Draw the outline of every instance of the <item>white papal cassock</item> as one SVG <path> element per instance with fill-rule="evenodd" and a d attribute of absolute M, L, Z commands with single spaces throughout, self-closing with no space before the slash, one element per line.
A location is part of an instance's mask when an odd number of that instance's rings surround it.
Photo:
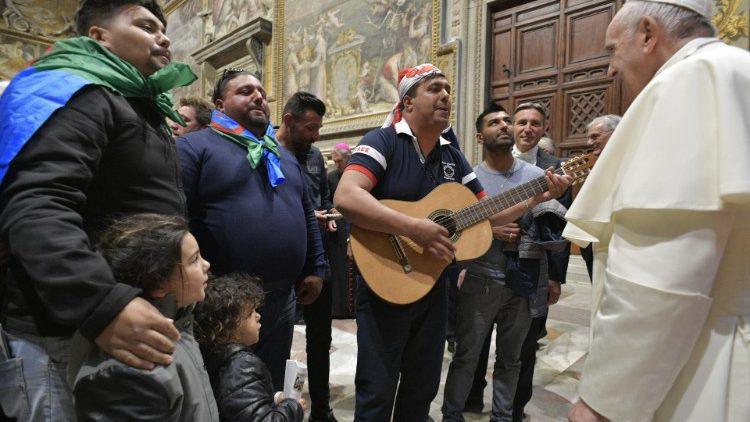
<path fill-rule="evenodd" d="M 713 38 L 701 38 L 690 41 L 663 66 L 627 111 L 568 213 L 565 236 L 578 244 L 594 243 L 594 290 L 591 346 L 579 386 L 579 396 L 593 408 L 614 421 L 670 420 L 677 421 L 750 421 L 750 52 L 726 45 Z"/>

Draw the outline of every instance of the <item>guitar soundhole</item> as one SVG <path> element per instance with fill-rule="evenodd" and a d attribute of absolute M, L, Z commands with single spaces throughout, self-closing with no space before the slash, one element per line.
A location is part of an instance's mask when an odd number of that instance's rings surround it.
<path fill-rule="evenodd" d="M 459 238 L 459 234 L 457 232 L 456 222 L 453 216 L 453 211 L 444 209 L 440 209 L 433 212 L 428 216 L 429 219 L 444 227 L 448 230 L 451 241 L 455 242 Z"/>

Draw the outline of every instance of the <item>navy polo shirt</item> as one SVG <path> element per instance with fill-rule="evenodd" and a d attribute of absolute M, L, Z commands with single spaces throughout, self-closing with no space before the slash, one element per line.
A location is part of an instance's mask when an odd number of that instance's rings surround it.
<path fill-rule="evenodd" d="M 422 154 L 417 141 L 405 119 L 390 127 L 376 129 L 367 133 L 353 151 L 346 170 L 360 171 L 374 183 L 371 193 L 376 199 L 392 199 L 408 201 L 415 201 L 424 197 L 438 185 L 447 182 L 456 182 L 465 185 L 481 199 L 484 195 L 484 191 L 472 168 L 459 150 L 452 146 L 450 142 L 441 137 L 439 143 L 426 157 Z"/>

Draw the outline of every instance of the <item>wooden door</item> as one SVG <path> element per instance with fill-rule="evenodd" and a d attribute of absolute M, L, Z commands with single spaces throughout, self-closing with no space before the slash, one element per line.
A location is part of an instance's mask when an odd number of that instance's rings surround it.
<path fill-rule="evenodd" d="M 550 111 L 550 137 L 556 142 L 558 154 L 563 157 L 586 150 L 586 125 L 596 116 L 613 113 L 620 114 L 622 107 L 619 84 L 606 76 L 610 56 L 604 48 L 606 28 L 623 0 L 538 0 L 532 1 L 500 1 L 490 7 L 490 43 L 492 56 L 489 81 L 490 99 L 511 111 L 520 102 L 535 101 L 544 104 Z"/>

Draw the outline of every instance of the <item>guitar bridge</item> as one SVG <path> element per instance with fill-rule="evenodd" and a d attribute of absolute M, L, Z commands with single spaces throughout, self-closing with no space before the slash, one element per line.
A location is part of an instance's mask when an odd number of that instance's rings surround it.
<path fill-rule="evenodd" d="M 407 257 L 401 241 L 398 236 L 392 235 L 387 235 L 397 259 L 402 268 L 403 272 L 408 274 L 412 271 L 412 267 L 409 262 L 408 257 Z"/>

